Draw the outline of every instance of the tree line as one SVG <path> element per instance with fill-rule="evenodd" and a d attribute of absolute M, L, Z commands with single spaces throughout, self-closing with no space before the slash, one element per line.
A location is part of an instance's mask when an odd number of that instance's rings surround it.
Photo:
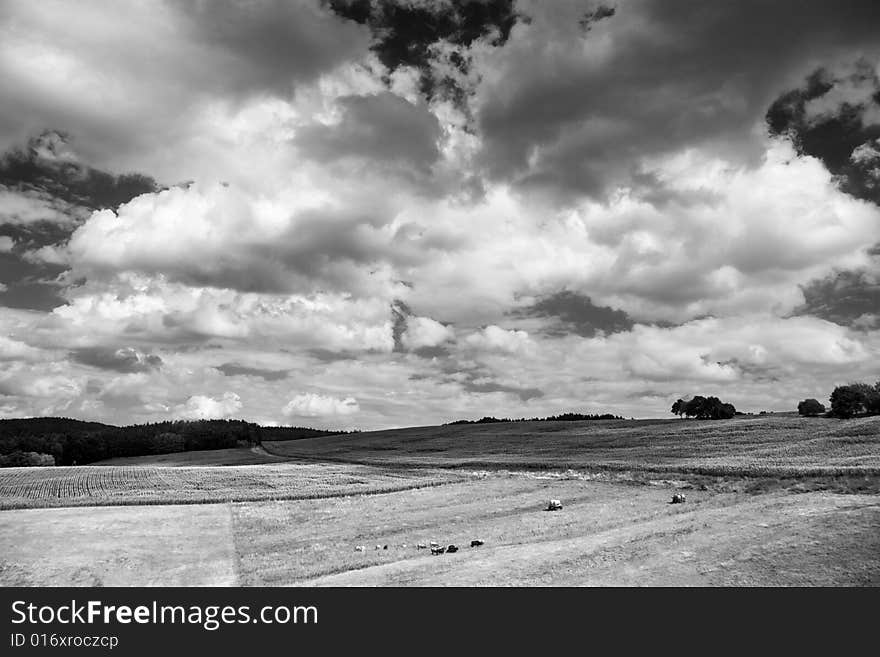
<path fill-rule="evenodd" d="M 336 434 L 341 432 L 298 427 L 265 427 L 241 420 L 169 421 L 120 427 L 65 418 L 0 419 L 0 466 L 49 464 L 45 456 L 50 456 L 56 465 L 73 465 L 90 463 L 110 458 L 164 454 L 187 451 L 219 449 L 257 445 L 266 440 L 286 440 Z"/>
<path fill-rule="evenodd" d="M 480 424 L 508 422 L 541 422 L 564 421 L 618 420 L 624 420 L 625 418 L 611 414 L 594 414 L 564 413 L 562 414 L 544 417 L 522 418 L 510 419 L 512 418 L 498 418 L 491 416 L 487 416 L 477 420 L 471 420 L 461 419 L 446 423 L 446 426 L 455 425 Z"/>

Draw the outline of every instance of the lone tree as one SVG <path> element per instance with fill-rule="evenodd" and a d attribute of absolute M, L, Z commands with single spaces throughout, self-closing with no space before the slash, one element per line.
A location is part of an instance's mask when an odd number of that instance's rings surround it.
<path fill-rule="evenodd" d="M 797 409 L 800 415 L 813 416 L 825 413 L 826 407 L 817 400 L 812 398 L 809 398 L 799 402 Z"/>
<path fill-rule="evenodd" d="M 722 402 L 719 398 L 711 396 L 709 398 L 698 395 L 686 402 L 679 399 L 673 407 L 672 412 L 676 413 L 676 404 L 679 410 L 689 417 L 694 417 L 698 419 L 729 419 L 734 417 L 736 412 L 735 407 L 731 404 Z M 683 406 L 678 402 L 682 402 Z"/>

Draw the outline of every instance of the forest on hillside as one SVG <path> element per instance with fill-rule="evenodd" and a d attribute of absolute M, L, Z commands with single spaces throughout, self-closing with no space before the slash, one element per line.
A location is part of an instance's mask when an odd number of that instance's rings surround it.
<path fill-rule="evenodd" d="M 0 419 L 0 466 L 53 465 L 81 465 L 110 458 L 161 454 L 197 450 L 205 450 L 257 445 L 266 440 L 288 440 L 335 434 L 341 432 L 298 427 L 265 427 L 241 420 L 216 420 L 170 421 L 121 427 L 66 418 Z"/>

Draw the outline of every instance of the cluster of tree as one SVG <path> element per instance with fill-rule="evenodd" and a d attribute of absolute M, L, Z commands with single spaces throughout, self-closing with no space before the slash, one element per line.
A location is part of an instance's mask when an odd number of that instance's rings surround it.
<path fill-rule="evenodd" d="M 829 416 L 841 418 L 848 418 L 859 415 L 873 415 L 880 414 L 880 380 L 872 386 L 865 383 L 854 383 L 836 387 L 830 395 L 830 405 Z M 805 400 L 802 404 L 816 400 Z M 800 413 L 801 404 L 798 407 Z"/>
<path fill-rule="evenodd" d="M 351 434 L 359 433 L 359 430 L 346 431 L 330 430 L 323 430 L 303 427 L 265 426 L 260 426 L 260 439 L 262 442 L 269 441 L 282 441 L 309 438 L 328 435 Z"/>
<path fill-rule="evenodd" d="M 706 397 L 698 395 L 689 400 L 679 399 L 672 405 L 671 412 L 679 416 L 694 417 L 697 419 L 711 419 L 713 420 L 733 418 L 737 413 L 735 408 L 732 404 L 723 402 L 717 397 L 712 396 Z"/>
<path fill-rule="evenodd" d="M 186 451 L 218 449 L 260 444 L 263 439 L 282 440 L 333 434 L 337 432 L 295 427 L 265 427 L 240 420 L 170 421 L 121 427 L 61 418 L 37 418 L 33 419 L 0 420 L 0 455 L 30 452 L 51 456 L 58 465 L 85 464 L 109 458 L 162 454 Z"/>
<path fill-rule="evenodd" d="M 565 413 L 546 417 L 522 418 L 499 418 L 488 416 L 482 418 L 478 420 L 458 420 L 447 423 L 447 425 L 459 425 L 510 422 L 541 422 L 564 421 L 581 421 L 604 420 L 623 420 L 625 418 L 611 414 L 594 414 Z"/>

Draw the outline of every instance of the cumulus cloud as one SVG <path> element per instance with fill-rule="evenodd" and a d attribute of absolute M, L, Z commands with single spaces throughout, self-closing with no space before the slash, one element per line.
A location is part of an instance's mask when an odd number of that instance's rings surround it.
<path fill-rule="evenodd" d="M 413 350 L 426 347 L 437 347 L 455 338 L 455 334 L 453 329 L 431 318 L 414 316 L 406 318 L 406 328 L 401 337 L 402 343 L 406 348 Z"/>
<path fill-rule="evenodd" d="M 9 151 L 0 161 L 0 414 L 70 414 L 113 422 L 230 415 L 278 424 L 298 416 L 315 425 L 373 428 L 487 415 L 546 415 L 569 411 L 665 415 L 672 400 L 685 394 L 716 394 L 742 408 L 791 408 L 790 396 L 819 397 L 837 378 L 871 378 L 880 353 L 876 291 L 880 212 L 874 193 L 878 162 L 877 3 L 740 3 L 714 7 L 695 1 L 668 6 L 655 0 L 612 5 L 577 0 L 448 2 L 386 0 L 161 4 L 13 2 L 0 7 L 0 148 Z"/>
<path fill-rule="evenodd" d="M 468 336 L 465 340 L 466 344 L 481 351 L 496 351 L 514 354 L 529 349 L 533 344 L 527 332 L 520 330 L 507 330 L 495 325 L 490 325 Z"/>
<path fill-rule="evenodd" d="M 202 395 L 193 395 L 183 404 L 176 406 L 173 412 L 176 417 L 193 420 L 202 419 L 220 419 L 235 416 L 241 412 L 243 407 L 240 396 L 233 392 L 225 392 L 220 398 L 216 398 Z"/>
<path fill-rule="evenodd" d="M 18 0 L 5 4 L 0 17 L 0 78 L 9 92 L 0 114 L 0 148 L 4 137 L 16 139 L 47 127 L 63 126 L 84 140 L 100 162 L 125 162 L 140 169 L 154 140 L 176 140 L 184 148 L 192 138 L 190 131 L 218 105 L 266 95 L 288 97 L 298 88 L 366 52 L 371 36 L 366 28 L 336 16 L 316 0 L 289 2 L 192 2 L 155 5 L 124 1 L 109 4 L 97 1 L 79 2 L 75 8 L 63 2 L 32 3 Z M 155 162 L 180 172 L 173 163 L 149 156 Z"/>
<path fill-rule="evenodd" d="M 161 276 L 191 285 L 230 288 L 245 292 L 285 292 L 308 291 L 317 286 L 353 293 L 392 291 L 397 284 L 391 277 L 391 266 L 414 266 L 419 260 L 449 249 L 454 245 L 433 238 L 430 229 L 416 234 L 410 222 L 394 222 L 386 216 L 362 213 L 329 200 L 286 196 L 273 201 L 255 198 L 221 184 L 205 187 L 176 188 L 138 197 L 119 209 L 96 212 L 73 233 L 66 250 L 75 275 L 100 276 L 120 271 L 133 271 Z"/>
<path fill-rule="evenodd" d="M 88 284 L 71 292 L 69 303 L 54 309 L 50 320 L 53 325 L 63 325 L 69 334 L 106 338 L 123 334 L 150 342 L 201 342 L 217 339 L 244 343 L 251 341 L 267 349 L 290 348 L 321 348 L 339 351 L 345 350 L 390 352 L 394 346 L 386 302 L 381 299 L 353 299 L 339 294 L 275 295 L 240 293 L 230 289 L 196 288 L 142 276 L 125 275 L 106 283 Z"/>
<path fill-rule="evenodd" d="M 811 60 L 836 57 L 842 48 L 878 54 L 872 26 L 880 16 L 870 2 L 850 2 L 846 11 L 819 1 L 798 4 L 796 12 L 786 3 L 740 2 L 710 9 L 700 2 L 682 2 L 671 8 L 659 1 L 620 4 L 613 15 L 595 24 L 586 35 L 579 24 L 585 5 L 574 0 L 554 3 L 522 2 L 517 7 L 532 20 L 516 24 L 505 47 L 487 54 L 484 64 L 488 72 L 477 92 L 477 119 L 486 143 L 481 158 L 494 178 L 515 180 L 533 190 L 603 195 L 631 179 L 642 156 L 672 153 L 683 147 L 703 146 L 719 149 L 737 161 L 752 160 L 760 155 L 760 130 L 755 130 L 758 119 L 780 87 L 805 71 Z"/>
<path fill-rule="evenodd" d="M 295 396 L 285 405 L 282 412 L 286 417 L 305 417 L 310 418 L 319 417 L 351 415 L 359 412 L 360 408 L 356 399 L 352 397 L 341 398 L 313 393 L 304 393 Z"/>

